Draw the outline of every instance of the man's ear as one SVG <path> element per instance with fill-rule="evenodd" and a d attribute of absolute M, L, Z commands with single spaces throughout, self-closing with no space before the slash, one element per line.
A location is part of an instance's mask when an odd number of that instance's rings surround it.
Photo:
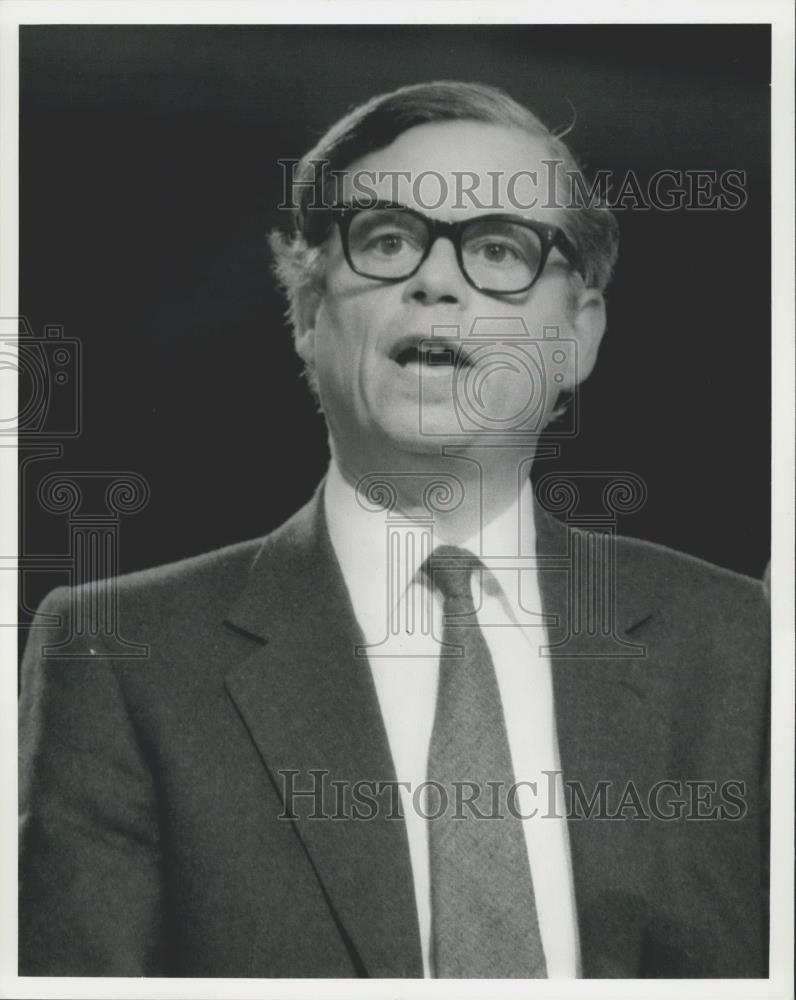
<path fill-rule="evenodd" d="M 313 327 L 295 331 L 294 338 L 295 350 L 304 363 L 310 369 L 314 369 L 315 361 L 315 331 Z"/>
<path fill-rule="evenodd" d="M 297 292 L 293 310 L 294 340 L 297 353 L 310 369 L 314 368 L 315 356 L 315 319 L 320 301 L 321 295 L 316 289 L 304 288 Z"/>
<path fill-rule="evenodd" d="M 571 334 L 577 345 L 577 355 L 576 364 L 571 371 L 567 373 L 567 385 L 562 388 L 572 391 L 590 375 L 595 365 L 599 349 L 606 327 L 606 311 L 604 297 L 597 288 L 586 288 L 577 293 L 572 309 Z"/>

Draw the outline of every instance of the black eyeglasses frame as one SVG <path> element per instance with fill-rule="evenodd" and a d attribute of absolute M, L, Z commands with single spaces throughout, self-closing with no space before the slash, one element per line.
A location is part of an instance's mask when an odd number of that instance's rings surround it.
<path fill-rule="evenodd" d="M 454 222 L 432 218 L 404 204 L 386 201 L 336 206 L 328 209 L 332 217 L 327 228 L 327 235 L 333 224 L 337 224 L 340 232 L 343 251 L 347 263 L 353 272 L 363 277 L 387 283 L 397 283 L 407 280 L 416 274 L 430 254 L 438 238 L 446 238 L 452 243 L 460 270 L 466 281 L 476 290 L 493 295 L 515 295 L 530 290 L 542 275 L 551 251 L 556 248 L 575 271 L 584 276 L 578 251 L 560 227 L 555 225 L 532 220 L 510 213 L 499 213 L 474 216 Z M 537 272 L 528 284 L 510 291 L 486 287 L 478 283 L 468 274 L 464 264 L 461 243 L 462 230 L 476 222 L 481 223 L 486 220 L 516 224 L 535 232 L 541 239 L 541 256 Z M 424 253 L 411 271 L 399 277 L 387 277 L 367 273 L 355 265 L 350 252 L 349 239 L 350 226 L 357 214 L 375 210 L 401 210 L 422 221 L 428 231 L 429 237 Z"/>

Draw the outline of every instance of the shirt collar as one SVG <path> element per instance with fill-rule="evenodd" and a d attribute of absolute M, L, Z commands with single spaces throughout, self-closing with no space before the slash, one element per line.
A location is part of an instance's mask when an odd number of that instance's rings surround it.
<path fill-rule="evenodd" d="M 336 463 L 332 459 L 325 484 L 324 503 L 330 538 L 348 589 L 354 611 L 367 635 L 369 622 L 376 630 L 383 628 L 387 596 L 389 527 L 410 533 L 421 528 L 420 520 L 365 505 L 352 485 L 345 480 Z M 536 543 L 533 510 L 533 492 L 529 478 L 522 482 L 516 499 L 497 517 L 468 539 L 457 544 L 488 562 L 490 556 L 535 555 Z M 396 601 L 403 597 L 407 586 L 418 577 L 418 571 L 428 553 L 417 545 L 402 548 L 406 569 L 403 586 L 392 591 Z M 488 571 L 483 574 L 485 587 L 494 588 L 520 621 L 523 613 L 518 610 L 516 587 L 500 585 L 502 573 L 494 574 Z M 432 550 L 446 541 L 444 535 L 436 529 L 433 533 Z"/>

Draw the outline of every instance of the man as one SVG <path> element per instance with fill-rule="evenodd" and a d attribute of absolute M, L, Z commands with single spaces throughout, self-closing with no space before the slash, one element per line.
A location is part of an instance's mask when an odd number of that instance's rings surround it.
<path fill-rule="evenodd" d="M 767 618 L 760 584 L 657 546 L 566 527 L 545 511 L 528 483 L 531 462 L 545 453 L 539 435 L 594 366 L 605 327 L 604 291 L 616 256 L 616 226 L 609 212 L 573 199 L 576 162 L 534 116 L 498 90 L 438 81 L 375 98 L 335 125 L 298 167 L 295 232 L 273 241 L 300 353 L 329 429 L 330 471 L 309 504 L 269 537 L 115 581 L 120 634 L 150 647 L 146 661 L 109 658 L 98 634 L 76 656 L 60 657 L 52 630 L 34 632 L 22 667 L 20 973 L 66 975 L 405 977 L 698 977 L 766 975 Z M 82 598 L 55 591 L 40 610 L 57 615 L 67 636 Z"/>

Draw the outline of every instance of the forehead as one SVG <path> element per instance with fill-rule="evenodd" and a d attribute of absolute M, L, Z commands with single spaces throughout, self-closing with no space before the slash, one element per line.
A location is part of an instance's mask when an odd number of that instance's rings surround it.
<path fill-rule="evenodd" d="M 341 190 L 346 201 L 374 192 L 381 199 L 398 201 L 432 215 L 450 217 L 497 212 L 509 212 L 550 222 L 555 221 L 555 160 L 544 138 L 515 127 L 474 121 L 447 121 L 422 124 L 403 132 L 389 146 L 371 152 L 352 163 L 345 171 Z"/>

